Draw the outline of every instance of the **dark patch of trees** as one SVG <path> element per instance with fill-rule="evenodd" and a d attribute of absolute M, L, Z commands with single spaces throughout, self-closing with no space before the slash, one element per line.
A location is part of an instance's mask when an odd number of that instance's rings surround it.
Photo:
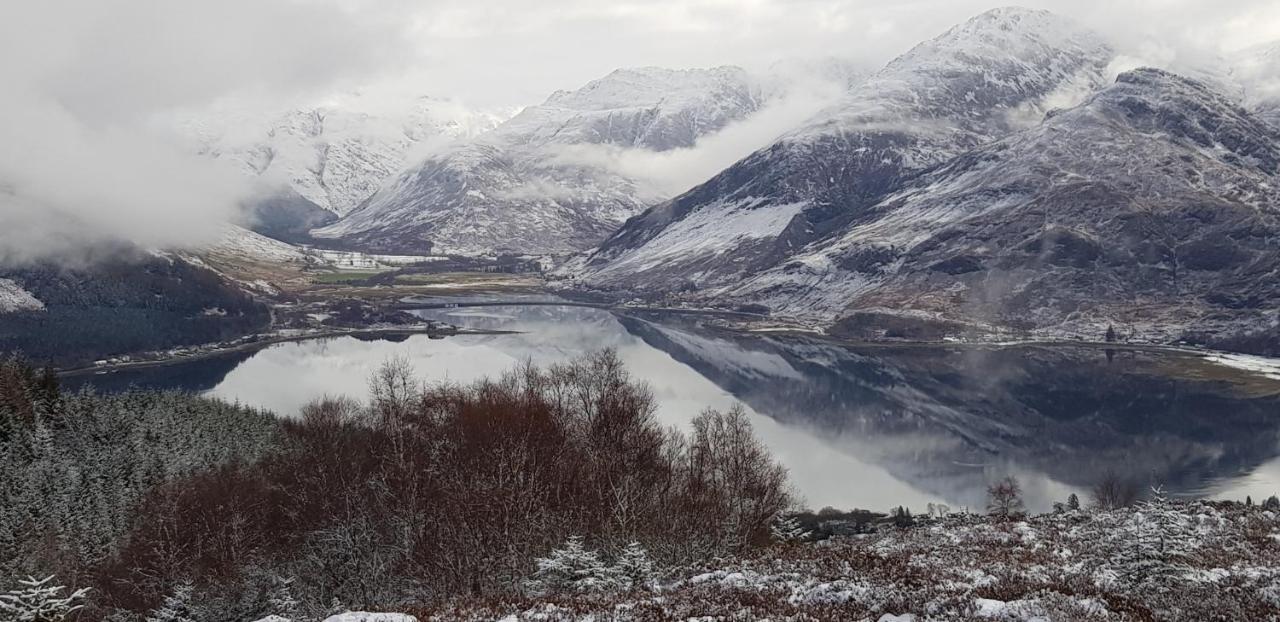
<path fill-rule="evenodd" d="M 257 460 L 273 442 L 278 423 L 268 414 L 174 392 L 127 392 L 107 396 L 85 392 L 62 394 L 52 373 L 36 370 L 19 359 L 0 360 L 0 578 L 56 574 L 63 581 L 83 585 L 92 582 L 101 565 L 117 556 L 143 507 L 140 502 L 157 486 L 230 462 Z"/>
<path fill-rule="evenodd" d="M 816 512 L 804 511 L 790 515 L 800 527 L 811 534 L 813 540 L 823 540 L 834 536 L 871 533 L 875 531 L 874 524 L 888 518 L 887 514 L 858 509 L 846 511 L 831 507 L 825 507 Z"/>
<path fill-rule="evenodd" d="M 5 278 L 13 279 L 45 304 L 47 310 L 0 314 L 0 352 L 20 352 L 33 359 L 50 361 L 66 367 L 113 355 L 220 341 L 239 337 L 266 327 L 270 321 L 269 308 L 208 269 L 177 259 L 150 257 L 103 261 L 86 270 L 51 265 L 35 266 L 0 273 Z"/>

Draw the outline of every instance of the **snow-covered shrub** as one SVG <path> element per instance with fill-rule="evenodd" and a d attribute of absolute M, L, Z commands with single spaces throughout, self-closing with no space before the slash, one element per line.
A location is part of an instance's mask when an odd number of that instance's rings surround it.
<path fill-rule="evenodd" d="M 1128 541 L 1112 560 L 1120 568 L 1123 578 L 1136 585 L 1162 585 L 1185 570 L 1187 555 L 1199 546 L 1186 514 L 1173 505 L 1160 487 L 1154 487 L 1152 497 L 1139 503 L 1137 507 L 1123 527 L 1129 534 Z"/>
<path fill-rule="evenodd" d="M 90 588 L 82 588 L 63 597 L 65 586 L 52 586 L 53 575 L 40 579 L 32 577 L 18 581 L 20 587 L 0 594 L 0 620 L 7 622 L 61 622 L 73 613 L 83 607 L 83 601 Z"/>
<path fill-rule="evenodd" d="M 784 543 L 797 542 L 808 538 L 810 533 L 801 526 L 794 516 L 789 517 L 779 517 L 771 526 L 771 536 L 776 541 Z"/>
<path fill-rule="evenodd" d="M 160 607 L 152 611 L 146 618 L 146 622 L 199 622 L 192 609 L 192 597 L 193 587 L 191 583 L 184 581 L 175 586 L 171 594 L 165 597 Z"/>
<path fill-rule="evenodd" d="M 644 548 L 637 542 L 632 542 L 619 554 L 614 567 L 614 574 L 631 589 L 650 589 L 656 578 L 655 565 Z"/>
<path fill-rule="evenodd" d="M 293 622 L 298 622 L 300 615 L 300 604 L 293 595 L 292 590 L 293 578 L 275 577 L 273 586 L 268 598 L 268 604 L 272 614 L 285 618 Z"/>
<path fill-rule="evenodd" d="M 621 585 L 617 571 L 605 563 L 595 551 L 585 549 L 582 536 L 573 536 L 568 539 L 563 547 L 553 550 L 549 556 L 536 559 L 537 569 L 527 582 L 526 586 L 532 593 L 549 594 L 571 592 L 595 592 L 616 589 Z"/>

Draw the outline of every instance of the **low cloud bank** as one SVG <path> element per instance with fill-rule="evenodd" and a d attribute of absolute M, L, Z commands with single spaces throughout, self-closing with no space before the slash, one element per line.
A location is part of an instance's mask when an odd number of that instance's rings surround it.
<path fill-rule="evenodd" d="M 253 190 L 245 179 L 211 160 L 188 153 L 174 137 L 156 129 L 152 119 L 176 108 L 199 105 L 237 93 L 295 93 L 324 88 L 340 77 L 371 71 L 407 49 L 399 25 L 326 1 L 302 3 L 285 0 L 224 0 L 214 3 L 177 3 L 164 0 L 103 1 L 99 0 L 46 0 L 36 3 L 14 3 L 0 12 L 0 137 L 0 264 L 83 257 L 98 248 L 127 242 L 147 247 L 186 246 L 205 242 L 221 233 L 218 224 L 237 218 L 240 201 Z"/>

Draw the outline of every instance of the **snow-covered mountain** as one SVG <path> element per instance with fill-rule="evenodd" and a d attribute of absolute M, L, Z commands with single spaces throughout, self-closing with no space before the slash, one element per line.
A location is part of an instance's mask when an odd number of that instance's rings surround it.
<path fill-rule="evenodd" d="M 1113 53 L 1110 46 L 1093 33 L 1048 12 L 1011 8 L 986 12 L 907 52 L 853 89 L 846 98 L 805 125 L 746 158 L 691 191 L 633 218 L 592 253 L 566 267 L 561 273 L 576 276 L 578 285 L 660 295 L 690 290 L 707 299 L 728 294 L 747 277 L 784 264 L 805 245 L 837 233 L 866 215 L 868 210 L 912 175 L 1033 124 L 1049 109 L 1075 103 L 1102 84 Z"/>
<path fill-rule="evenodd" d="M 1006 333 L 1011 330 L 1100 338 L 1112 324 L 1135 336 L 1165 340 L 1181 338 L 1235 348 L 1276 351 L 1280 261 L 1280 132 L 1263 120 L 1272 113 L 1265 62 L 1248 72 L 1237 58 L 1231 70 L 1191 71 L 1197 81 L 1154 68 L 1127 71 L 1108 86 L 1112 49 L 1093 34 L 1047 12 L 1001 8 L 981 15 L 898 58 L 859 86 L 838 107 L 704 184 L 627 222 L 601 246 L 559 269 L 568 286 L 614 294 L 716 304 L 761 304 L 786 317 L 807 319 L 858 336 L 896 335 L 935 338 L 943 334 Z M 1267 48 L 1248 58 L 1271 58 Z"/>
<path fill-rule="evenodd" d="M 205 111 L 193 112 L 178 121 L 180 132 L 192 142 L 193 151 L 233 163 L 247 174 L 259 177 L 270 187 L 287 188 L 300 197 L 336 214 L 346 213 L 373 194 L 383 181 L 407 165 L 415 150 L 436 141 L 473 137 L 497 126 L 508 116 L 501 111 L 474 110 L 450 100 L 422 97 L 403 102 L 370 101 L 358 94 L 343 94 L 322 103 L 268 115 L 229 103 Z"/>
<path fill-rule="evenodd" d="M 1169 339 L 1191 333 L 1240 334 L 1273 325 L 1275 304 L 1280 301 L 1280 186 L 1280 132 L 1204 85 L 1157 69 L 1140 69 L 1121 74 L 1115 83 L 1077 107 L 1051 115 L 1041 125 L 965 154 L 905 184 L 845 228 L 738 287 L 736 294 L 770 301 L 781 307 L 798 304 L 831 317 L 857 317 L 858 312 L 907 309 L 941 319 L 1101 337 L 1109 324 L 1127 326 L 1144 336 Z"/>
<path fill-rule="evenodd" d="M 618 70 L 575 91 L 558 91 L 540 105 L 529 107 L 491 132 L 467 141 L 457 142 L 392 180 L 368 201 L 335 224 L 312 232 L 316 237 L 341 238 L 345 244 L 378 251 L 487 253 L 504 251 L 543 253 L 582 250 L 600 241 L 626 219 L 662 197 L 633 176 L 620 172 L 616 161 L 630 153 L 655 154 L 693 146 L 701 138 L 751 114 L 762 105 L 758 86 L 744 70 L 732 66 L 709 69 L 679 70 L 648 68 Z"/>

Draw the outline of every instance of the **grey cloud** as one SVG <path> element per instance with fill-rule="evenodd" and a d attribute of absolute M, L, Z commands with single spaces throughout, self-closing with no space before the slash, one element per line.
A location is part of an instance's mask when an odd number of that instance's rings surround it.
<path fill-rule="evenodd" d="M 241 178 L 210 161 L 188 154 L 168 135 L 155 129 L 151 119 L 175 107 L 195 105 L 238 93 L 286 93 L 291 96 L 358 75 L 365 79 L 385 64 L 412 53 L 399 22 L 382 13 L 354 12 L 332 3 L 283 0 L 220 0 L 216 2 L 176 2 L 168 0 L 46 0 L 30 3 L 7 3 L 0 14 L 0 151 L 0 259 L 9 262 L 63 256 L 96 244 L 125 240 L 152 248 L 197 244 L 217 237 L 220 223 L 236 218 L 239 202 L 250 190 Z"/>

